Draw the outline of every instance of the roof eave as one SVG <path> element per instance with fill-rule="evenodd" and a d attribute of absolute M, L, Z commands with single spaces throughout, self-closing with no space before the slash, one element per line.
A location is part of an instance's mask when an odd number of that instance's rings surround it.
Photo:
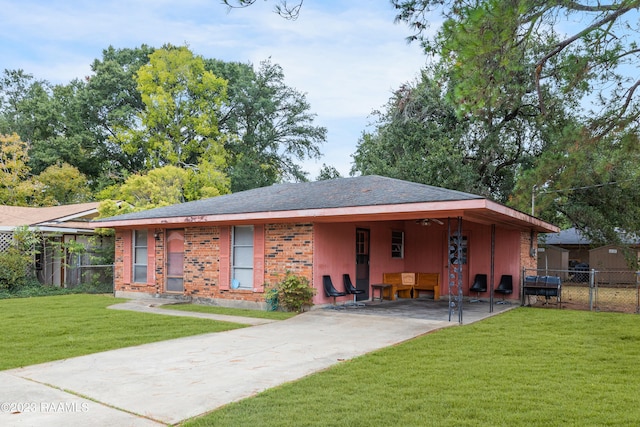
<path fill-rule="evenodd" d="M 297 210 L 190 216 L 170 217 L 112 221 L 101 221 L 94 224 L 101 228 L 132 228 L 148 226 L 181 226 L 197 224 L 236 224 L 302 221 L 323 222 L 383 221 L 434 218 L 461 217 L 474 222 L 489 223 L 498 223 L 507 226 L 533 229 L 539 232 L 556 232 L 559 228 L 538 219 L 486 199 L 471 199 L 473 200 L 428 202 L 400 204 Z"/>

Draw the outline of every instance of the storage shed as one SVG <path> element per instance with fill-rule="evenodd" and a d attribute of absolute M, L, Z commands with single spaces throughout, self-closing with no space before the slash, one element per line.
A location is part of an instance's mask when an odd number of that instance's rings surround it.
<path fill-rule="evenodd" d="M 567 280 L 569 267 L 569 257 L 570 251 L 567 249 L 552 245 L 545 245 L 538 248 L 537 266 L 538 270 L 544 272 L 550 270 L 554 271 L 553 275 L 559 275 L 563 281 Z"/>
<path fill-rule="evenodd" d="M 598 280 L 600 283 L 617 284 L 635 284 L 637 279 L 637 273 L 629 268 L 630 261 L 634 260 L 639 261 L 639 250 L 635 248 L 622 247 L 614 245 L 608 245 L 589 250 L 589 267 L 598 271 Z"/>

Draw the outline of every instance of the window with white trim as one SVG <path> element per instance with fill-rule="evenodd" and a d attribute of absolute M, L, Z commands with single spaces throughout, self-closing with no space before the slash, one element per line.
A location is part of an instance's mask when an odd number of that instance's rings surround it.
<path fill-rule="evenodd" d="M 231 281 L 231 289 L 244 289 L 253 290 L 253 284 L 254 243 L 253 241 L 254 231 L 254 226 L 234 226 L 232 232 Z"/>
<path fill-rule="evenodd" d="M 147 246 L 147 230 L 134 230 L 133 241 L 133 282 L 138 283 L 147 283 L 147 278 L 148 249 Z"/>

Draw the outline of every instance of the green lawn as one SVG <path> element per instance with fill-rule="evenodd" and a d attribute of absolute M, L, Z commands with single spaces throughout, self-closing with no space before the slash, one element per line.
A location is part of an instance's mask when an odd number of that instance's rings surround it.
<path fill-rule="evenodd" d="M 212 306 L 192 304 L 170 304 L 161 306 L 161 308 L 175 310 L 190 311 L 195 312 L 228 315 L 279 320 L 284 320 L 294 316 L 298 313 L 289 312 L 265 311 L 246 309 L 229 308 L 217 306 Z"/>
<path fill-rule="evenodd" d="M 2 330 L 2 344 L 0 348 L 0 370 L 146 343 L 205 333 L 221 331 L 244 327 L 239 324 L 201 319 L 160 315 L 107 309 L 108 306 L 124 301 L 107 295 L 70 295 L 0 300 L 0 323 Z"/>
<path fill-rule="evenodd" d="M 188 422 L 185 426 L 464 426 L 576 426 L 637 425 L 640 418 L 640 319 L 637 315 L 526 308 L 519 308 L 475 324 L 449 328 L 343 363 L 325 371 L 262 393 Z M 348 340 L 348 336 L 335 338 Z"/>

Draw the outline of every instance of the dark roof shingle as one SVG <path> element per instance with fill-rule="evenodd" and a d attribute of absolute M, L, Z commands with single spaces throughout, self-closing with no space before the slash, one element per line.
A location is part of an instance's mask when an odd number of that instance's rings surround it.
<path fill-rule="evenodd" d="M 453 201 L 479 199 L 484 198 L 477 195 L 385 177 L 371 175 L 303 183 L 291 183 L 279 184 L 216 197 L 102 219 L 108 221 L 149 219 L 209 215 L 216 215 L 314 209 L 385 205 L 445 201 Z"/>

